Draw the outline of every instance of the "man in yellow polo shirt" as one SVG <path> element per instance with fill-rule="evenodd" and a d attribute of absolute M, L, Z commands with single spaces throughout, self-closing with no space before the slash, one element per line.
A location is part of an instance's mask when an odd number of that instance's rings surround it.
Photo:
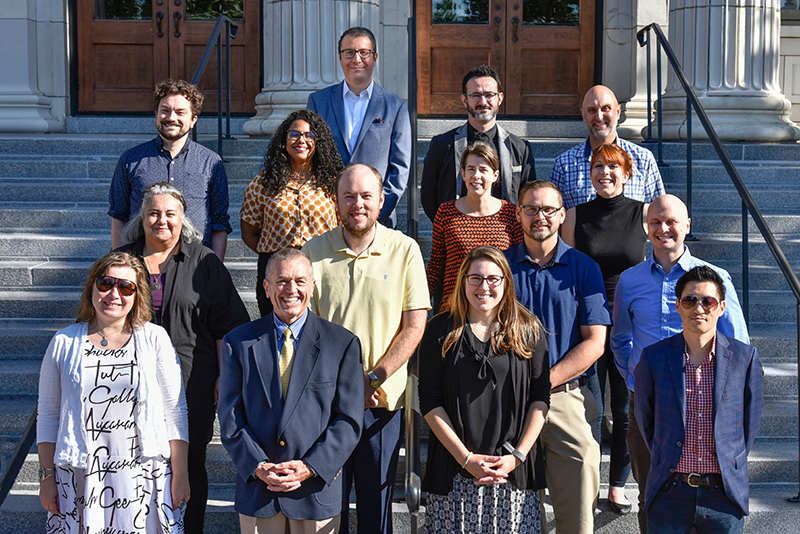
<path fill-rule="evenodd" d="M 362 534 L 391 534 L 391 501 L 403 428 L 401 410 L 406 383 L 406 364 L 422 337 L 430 304 L 422 255 L 416 242 L 400 232 L 386 228 L 377 222 L 384 199 L 381 174 L 372 167 L 355 163 L 347 167 L 337 180 L 336 189 L 341 226 L 309 241 L 303 249 L 311 260 L 316 283 L 312 308 L 318 315 L 355 333 L 361 342 L 364 363 L 365 397 L 365 417 L 362 437 L 352 456 L 347 471 L 348 481 L 355 479 L 358 532 Z M 341 532 L 348 532 L 348 508 L 345 503 Z"/>

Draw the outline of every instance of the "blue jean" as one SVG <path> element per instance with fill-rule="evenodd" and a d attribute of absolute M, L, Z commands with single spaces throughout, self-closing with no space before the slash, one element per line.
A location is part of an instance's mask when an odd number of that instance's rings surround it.
<path fill-rule="evenodd" d="M 669 480 L 661 487 L 647 512 L 647 526 L 649 534 L 687 534 L 694 528 L 697 534 L 743 533 L 744 515 L 738 506 L 725 495 L 724 489 L 721 485 L 695 488 L 682 481 Z"/>

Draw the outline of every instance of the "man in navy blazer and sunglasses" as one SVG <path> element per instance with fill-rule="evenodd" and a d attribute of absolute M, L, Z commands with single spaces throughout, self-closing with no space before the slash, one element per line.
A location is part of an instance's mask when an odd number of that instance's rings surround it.
<path fill-rule="evenodd" d="M 726 293 L 722 278 L 710 266 L 697 266 L 679 278 L 676 287 L 676 309 L 684 326 L 682 332 L 645 348 L 635 372 L 636 394 L 636 417 L 651 456 L 651 460 L 645 493 L 645 505 L 648 532 L 652 534 L 679 532 L 742 532 L 748 509 L 749 489 L 747 457 L 759 428 L 763 406 L 763 371 L 755 348 L 717 332 L 717 322 L 726 309 Z"/>

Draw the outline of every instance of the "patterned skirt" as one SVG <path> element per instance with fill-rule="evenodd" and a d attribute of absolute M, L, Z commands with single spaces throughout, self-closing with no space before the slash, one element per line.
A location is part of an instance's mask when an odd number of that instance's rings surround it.
<path fill-rule="evenodd" d="M 467 479 L 458 474 L 453 481 L 453 490 L 446 495 L 427 494 L 426 523 L 427 534 L 539 534 L 541 530 L 540 508 L 538 492 L 534 490 L 518 490 L 510 484 L 481 485 L 475 484 L 474 479 Z"/>

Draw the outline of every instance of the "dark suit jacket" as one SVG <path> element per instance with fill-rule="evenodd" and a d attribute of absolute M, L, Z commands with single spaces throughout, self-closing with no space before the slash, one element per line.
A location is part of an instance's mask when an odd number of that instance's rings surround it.
<path fill-rule="evenodd" d="M 749 485 L 747 466 L 747 457 L 759 429 L 763 404 L 763 371 L 755 348 L 717 332 L 714 384 L 714 434 L 718 459 L 726 495 L 740 507 L 744 514 L 748 514 Z M 649 509 L 659 489 L 674 472 L 679 462 L 685 437 L 684 423 L 686 418 L 684 339 L 682 332 L 644 349 L 641 359 L 635 370 L 636 397 L 635 402 L 635 415 L 651 454 L 651 463 L 645 495 L 645 508 Z"/>
<path fill-rule="evenodd" d="M 343 96 L 343 85 L 346 81 L 310 94 L 306 108 L 321 115 L 331 130 L 338 150 L 345 165 L 352 163 L 360 163 L 370 165 L 378 170 L 383 178 L 383 187 L 385 202 L 379 217 L 379 222 L 390 228 L 394 228 L 396 223 L 395 207 L 404 193 L 408 181 L 411 156 L 411 128 L 407 105 L 400 97 L 385 89 L 375 82 L 372 93 L 355 147 L 352 153 L 348 150 L 345 140 L 345 120 Z"/>
<path fill-rule="evenodd" d="M 468 145 L 467 131 L 469 125 L 465 122 L 462 126 L 434 137 L 431 142 L 425 158 L 421 182 L 421 201 L 425 212 L 432 222 L 440 205 L 447 201 L 456 199 L 460 195 L 463 183 L 460 172 L 461 155 Z M 500 175 L 502 186 L 502 198 L 517 205 L 519 188 L 529 181 L 536 179 L 534 158 L 526 141 L 508 132 L 497 123 L 497 142 L 499 143 Z"/>
<path fill-rule="evenodd" d="M 222 442 L 238 470 L 235 498 L 235 510 L 242 514 L 255 517 L 272 517 L 280 511 L 289 518 L 303 520 L 329 518 L 340 514 L 347 501 L 342 467 L 353 451 L 360 437 L 364 414 L 364 383 L 360 344 L 354 334 L 309 312 L 307 320 L 297 345 L 287 395 L 282 407 L 276 406 L 270 395 L 274 380 L 280 381 L 277 365 L 274 319 L 272 314 L 234 329 L 223 340 L 221 359 L 221 378 L 218 410 Z M 268 490 L 266 484 L 252 475 L 262 461 L 277 463 L 289 460 L 304 460 L 317 475 L 303 482 L 299 489 L 289 493 L 275 493 Z"/>

